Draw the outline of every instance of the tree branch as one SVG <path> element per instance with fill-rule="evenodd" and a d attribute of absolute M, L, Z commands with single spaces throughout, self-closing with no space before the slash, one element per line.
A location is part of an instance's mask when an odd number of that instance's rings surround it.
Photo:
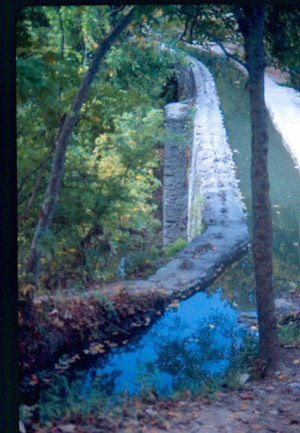
<path fill-rule="evenodd" d="M 27 262 L 26 271 L 28 278 L 31 274 L 32 283 L 36 283 L 39 270 L 39 264 L 40 254 L 38 244 L 41 242 L 44 231 L 48 229 L 52 219 L 60 188 L 63 177 L 67 145 L 81 108 L 87 96 L 89 90 L 99 68 L 100 64 L 107 52 L 121 33 L 127 26 L 133 18 L 138 6 L 134 6 L 99 44 L 96 50 L 85 77 L 75 97 L 70 111 L 65 118 L 63 125 L 56 142 L 56 151 L 52 166 L 50 178 L 39 215 L 38 222 L 33 237 Z M 31 301 L 34 293 L 30 293 L 30 299 Z"/>

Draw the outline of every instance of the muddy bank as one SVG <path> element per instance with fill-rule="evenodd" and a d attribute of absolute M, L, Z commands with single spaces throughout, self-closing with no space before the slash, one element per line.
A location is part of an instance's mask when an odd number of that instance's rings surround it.
<path fill-rule="evenodd" d="M 119 284 L 115 284 L 103 291 L 93 290 L 81 295 L 69 294 L 63 294 L 55 296 L 45 296 L 34 300 L 34 314 L 30 322 L 23 318 L 27 316 L 21 301 L 19 305 L 19 374 L 21 386 L 21 395 L 34 399 L 39 387 L 48 381 L 47 377 L 52 371 L 61 373 L 90 356 L 98 355 L 107 352 L 117 345 L 126 345 L 131 337 L 138 332 L 146 328 L 160 316 L 170 301 L 164 292 L 157 290 L 141 290 L 137 293 L 131 291 Z M 66 355 L 63 362 L 58 361 L 62 355 Z"/>

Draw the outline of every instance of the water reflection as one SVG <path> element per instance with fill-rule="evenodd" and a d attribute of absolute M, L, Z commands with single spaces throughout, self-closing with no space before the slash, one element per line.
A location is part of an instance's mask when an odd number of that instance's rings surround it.
<path fill-rule="evenodd" d="M 141 391 L 145 387 L 151 387 L 161 394 L 165 394 L 172 390 L 185 389 L 196 390 L 208 378 L 225 371 L 228 366 L 231 354 L 238 349 L 241 341 L 242 333 L 241 329 L 235 327 L 239 313 L 229 302 L 222 300 L 222 292 L 220 288 L 216 293 L 210 296 L 206 293 L 198 293 L 191 298 L 182 302 L 178 309 L 170 309 L 153 326 L 150 331 L 137 341 L 133 341 L 125 348 L 114 348 L 107 357 L 100 358 L 95 366 L 90 369 L 85 379 L 85 393 L 93 385 L 93 377 L 101 377 L 103 381 L 103 386 L 107 386 L 107 379 L 110 378 L 109 387 L 115 393 L 126 391 L 131 394 Z"/>

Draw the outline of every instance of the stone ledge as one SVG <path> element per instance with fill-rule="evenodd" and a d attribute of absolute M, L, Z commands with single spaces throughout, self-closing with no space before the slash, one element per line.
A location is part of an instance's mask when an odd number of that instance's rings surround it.
<path fill-rule="evenodd" d="M 191 296 L 195 291 L 204 289 L 212 283 L 227 267 L 245 254 L 248 248 L 249 237 L 247 224 L 237 180 L 235 174 L 231 151 L 227 141 L 221 111 L 217 120 L 220 130 L 220 141 L 216 139 L 215 134 L 213 140 L 208 139 L 199 141 L 203 134 L 202 117 L 206 115 L 204 103 L 210 104 L 209 94 L 201 94 L 205 83 L 201 81 L 205 76 L 212 80 L 210 74 L 201 63 L 191 58 L 195 84 L 195 89 L 194 99 L 197 105 L 197 110 L 194 121 L 194 138 L 193 151 L 197 153 L 197 186 L 204 202 L 202 208 L 202 217 L 206 227 L 204 233 L 193 238 L 184 249 L 177 254 L 173 259 L 160 269 L 146 281 L 138 281 L 129 285 L 134 290 L 152 289 L 156 287 L 166 291 L 170 298 Z M 176 103 L 167 105 L 167 116 L 182 121 L 186 115 L 185 103 Z"/>

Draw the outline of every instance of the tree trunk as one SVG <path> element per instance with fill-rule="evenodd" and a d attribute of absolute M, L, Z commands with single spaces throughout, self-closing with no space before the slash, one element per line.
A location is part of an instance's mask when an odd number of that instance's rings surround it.
<path fill-rule="evenodd" d="M 43 235 L 50 225 L 58 195 L 63 175 L 64 169 L 66 150 L 67 145 L 81 108 L 85 100 L 90 87 L 98 70 L 99 66 L 105 55 L 119 35 L 123 31 L 133 18 L 134 13 L 137 7 L 133 6 L 130 10 L 99 45 L 95 52 L 94 56 L 86 75 L 76 95 L 71 109 L 66 117 L 56 142 L 56 149 L 49 182 L 47 188 L 42 206 L 39 213 L 37 225 L 34 233 L 27 262 L 27 273 L 30 283 L 35 285 L 39 271 L 40 251 L 40 245 L 42 241 Z M 32 299 L 34 293 L 30 290 L 28 294 Z"/>
<path fill-rule="evenodd" d="M 253 226 L 253 254 L 256 288 L 256 297 L 258 317 L 260 344 L 260 357 L 266 369 L 276 370 L 279 360 L 279 349 L 274 299 L 274 290 L 272 280 L 272 218 L 269 194 L 268 163 L 268 149 L 267 112 L 264 97 L 264 74 L 265 62 L 263 38 L 264 28 L 265 5 L 247 5 L 241 9 L 236 10 L 236 15 L 242 33 L 244 37 L 247 67 L 249 75 L 249 85 L 252 135 L 252 155 L 251 172 L 252 194 Z"/>

